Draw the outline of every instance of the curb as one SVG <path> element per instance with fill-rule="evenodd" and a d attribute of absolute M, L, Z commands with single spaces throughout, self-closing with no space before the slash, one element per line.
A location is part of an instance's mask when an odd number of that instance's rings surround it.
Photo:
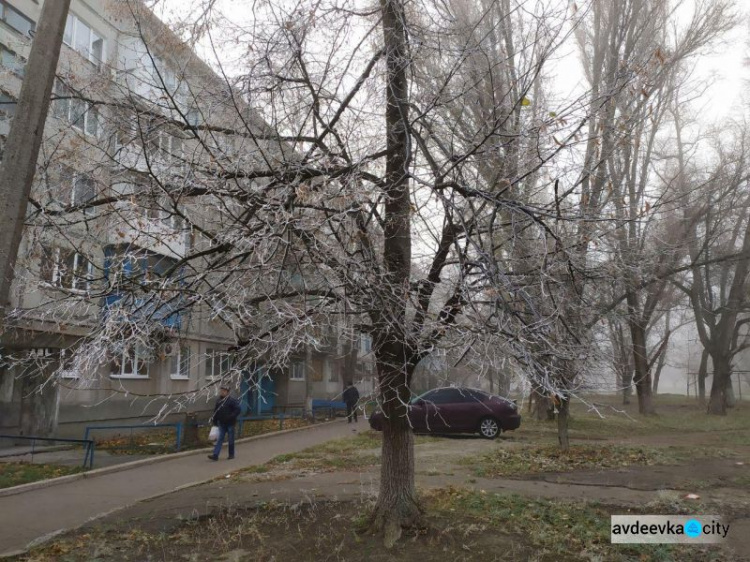
<path fill-rule="evenodd" d="M 146 465 L 158 463 L 174 459 L 211 452 L 213 447 L 204 448 L 161 455 L 120 464 L 70 475 L 24 484 L 7 488 L 0 489 L 0 498 L 54 486 L 86 478 L 93 478 L 107 474 L 115 473 Z M 258 435 L 237 439 L 235 443 L 240 444 L 269 438 L 296 432 L 304 431 L 343 421 L 344 420 L 332 420 L 330 421 Z M 198 483 L 185 486 L 197 485 Z"/>

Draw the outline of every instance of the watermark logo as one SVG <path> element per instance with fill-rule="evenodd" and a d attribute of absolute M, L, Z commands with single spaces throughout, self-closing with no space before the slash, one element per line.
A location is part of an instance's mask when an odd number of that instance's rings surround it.
<path fill-rule="evenodd" d="M 695 515 L 691 516 L 669 515 L 612 515 L 611 520 L 611 542 L 617 544 L 637 543 L 646 544 L 674 543 L 679 544 L 715 544 L 723 542 L 726 538 L 730 530 L 730 524 L 724 524 L 719 516 L 713 515 Z"/>
<path fill-rule="evenodd" d="M 699 537 L 703 532 L 703 527 L 700 521 L 696 519 L 691 519 L 685 523 L 684 530 L 685 534 L 689 537 L 694 538 Z"/>

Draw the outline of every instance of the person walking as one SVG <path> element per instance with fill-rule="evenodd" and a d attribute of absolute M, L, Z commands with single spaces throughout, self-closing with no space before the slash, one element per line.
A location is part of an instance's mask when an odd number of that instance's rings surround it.
<path fill-rule="evenodd" d="M 234 459 L 235 453 L 234 429 L 241 410 L 239 401 L 230 395 L 230 387 L 222 385 L 220 389 L 220 395 L 216 402 L 210 423 L 219 427 L 219 435 L 212 454 L 207 457 L 213 461 L 218 461 L 225 436 L 228 436 L 228 460 Z"/>
<path fill-rule="evenodd" d="M 346 405 L 348 422 L 351 423 L 353 419 L 356 424 L 358 422 L 357 409 L 357 404 L 360 398 L 358 390 L 350 380 L 342 395 L 344 401 Z"/>

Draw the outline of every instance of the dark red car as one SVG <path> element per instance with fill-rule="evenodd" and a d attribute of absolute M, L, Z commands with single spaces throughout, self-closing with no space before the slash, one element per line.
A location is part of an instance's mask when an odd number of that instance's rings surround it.
<path fill-rule="evenodd" d="M 431 390 L 413 399 L 408 407 L 408 418 L 415 433 L 478 433 L 484 438 L 493 439 L 502 431 L 516 430 L 520 425 L 521 419 L 516 403 L 508 399 L 475 389 L 450 387 Z M 383 411 L 376 411 L 370 418 L 370 427 L 381 432 L 384 419 Z"/>

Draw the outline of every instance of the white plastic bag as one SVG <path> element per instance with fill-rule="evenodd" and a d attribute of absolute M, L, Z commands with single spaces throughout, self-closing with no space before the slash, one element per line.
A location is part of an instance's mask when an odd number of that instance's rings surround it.
<path fill-rule="evenodd" d="M 214 442 L 218 440 L 220 430 L 218 426 L 214 425 L 213 425 L 210 430 L 209 436 L 209 440 Z"/>

